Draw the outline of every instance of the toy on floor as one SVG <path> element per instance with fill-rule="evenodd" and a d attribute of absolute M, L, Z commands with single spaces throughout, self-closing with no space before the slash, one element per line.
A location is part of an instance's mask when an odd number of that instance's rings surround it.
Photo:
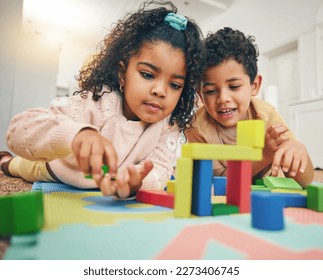
<path fill-rule="evenodd" d="M 29 192 L 18 193 L 6 196 L 0 196 L 0 236 L 7 236 L 15 234 L 22 234 L 33 233 L 37 232 L 41 230 L 44 224 L 43 196 L 42 191 L 33 191 Z"/>

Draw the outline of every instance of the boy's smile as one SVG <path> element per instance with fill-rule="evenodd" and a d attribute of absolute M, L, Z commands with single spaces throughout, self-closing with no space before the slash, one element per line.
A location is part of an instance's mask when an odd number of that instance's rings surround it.
<path fill-rule="evenodd" d="M 242 65 L 232 59 L 223 62 L 219 65 L 208 68 L 205 72 L 203 79 L 202 89 L 200 95 L 207 111 L 210 115 L 224 127 L 229 127 L 236 126 L 238 121 L 247 119 L 247 112 L 250 104 L 251 96 L 256 96 L 259 90 L 261 79 L 258 75 L 254 82 L 250 84 L 250 78 L 246 73 Z"/>
<path fill-rule="evenodd" d="M 180 97 L 184 86 L 186 74 L 186 65 L 184 53 L 179 49 L 175 49 L 171 46 L 163 42 L 157 42 L 153 43 L 147 43 L 142 46 L 138 54 L 134 55 L 130 60 L 124 76 L 124 106 L 123 104 L 124 115 L 127 119 L 135 121 L 140 120 L 149 123 L 155 123 L 167 117 L 175 108 Z"/>

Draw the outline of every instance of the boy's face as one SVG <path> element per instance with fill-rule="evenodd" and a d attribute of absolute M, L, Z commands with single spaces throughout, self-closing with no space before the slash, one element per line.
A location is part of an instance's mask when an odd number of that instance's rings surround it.
<path fill-rule="evenodd" d="M 236 126 L 238 121 L 247 119 L 247 112 L 250 104 L 251 96 L 255 96 L 258 94 L 261 84 L 261 76 L 257 76 L 254 82 L 250 85 L 250 78 L 246 73 L 242 65 L 232 59 L 231 60 L 225 61 L 221 64 L 207 69 L 203 78 L 203 83 L 200 95 L 207 111 L 211 116 L 214 119 L 220 123 L 223 127 L 232 127 Z"/>

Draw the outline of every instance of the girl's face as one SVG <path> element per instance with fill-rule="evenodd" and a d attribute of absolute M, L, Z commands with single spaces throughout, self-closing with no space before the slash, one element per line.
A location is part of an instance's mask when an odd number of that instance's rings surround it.
<path fill-rule="evenodd" d="M 207 111 L 211 116 L 215 120 L 225 127 L 235 127 L 238 121 L 247 119 L 247 112 L 250 104 L 251 96 L 256 96 L 259 91 L 261 83 L 261 76 L 257 76 L 254 82 L 250 84 L 250 78 L 245 72 L 243 66 L 234 60 L 231 59 L 216 66 L 207 69 L 203 78 L 202 90 L 201 90 L 200 95 Z"/>
<path fill-rule="evenodd" d="M 167 117 L 175 108 L 182 93 L 186 75 L 186 65 L 184 53 L 179 49 L 175 49 L 171 46 L 163 42 L 157 42 L 155 43 L 147 43 L 142 46 L 138 53 L 131 58 L 126 69 L 123 63 L 120 63 L 122 69 L 119 74 L 119 81 L 120 85 L 124 85 L 124 97 L 123 112 L 125 117 L 129 120 L 137 121 L 140 120 L 149 123 L 155 123 Z"/>

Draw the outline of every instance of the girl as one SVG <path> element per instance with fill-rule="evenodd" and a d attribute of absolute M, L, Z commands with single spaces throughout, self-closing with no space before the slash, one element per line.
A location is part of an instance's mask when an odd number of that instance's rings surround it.
<path fill-rule="evenodd" d="M 93 61 L 83 68 L 78 78 L 80 88 L 72 97 L 56 99 L 48 109 L 36 108 L 19 114 L 11 119 L 7 133 L 7 145 L 18 157 L 11 158 L 10 154 L 2 152 L 1 169 L 8 175 L 21 177 L 30 182 L 41 181 L 61 182 L 82 188 L 92 188 L 99 187 L 104 195 L 116 195 L 122 198 L 134 195 L 140 187 L 148 189 L 163 189 L 171 176 L 179 133 L 190 126 L 195 97 L 195 86 L 198 82 L 201 71 L 199 67 L 202 34 L 198 26 L 191 20 L 177 14 L 177 8 L 170 2 L 152 2 L 141 5 L 138 11 L 117 22 L 113 30 L 105 38 L 98 54 L 94 56 Z M 108 165 L 110 172 L 103 174 L 102 165 Z M 86 179 L 84 175 L 92 175 L 93 180 Z M 155 5 L 148 10 L 150 4 Z"/>

